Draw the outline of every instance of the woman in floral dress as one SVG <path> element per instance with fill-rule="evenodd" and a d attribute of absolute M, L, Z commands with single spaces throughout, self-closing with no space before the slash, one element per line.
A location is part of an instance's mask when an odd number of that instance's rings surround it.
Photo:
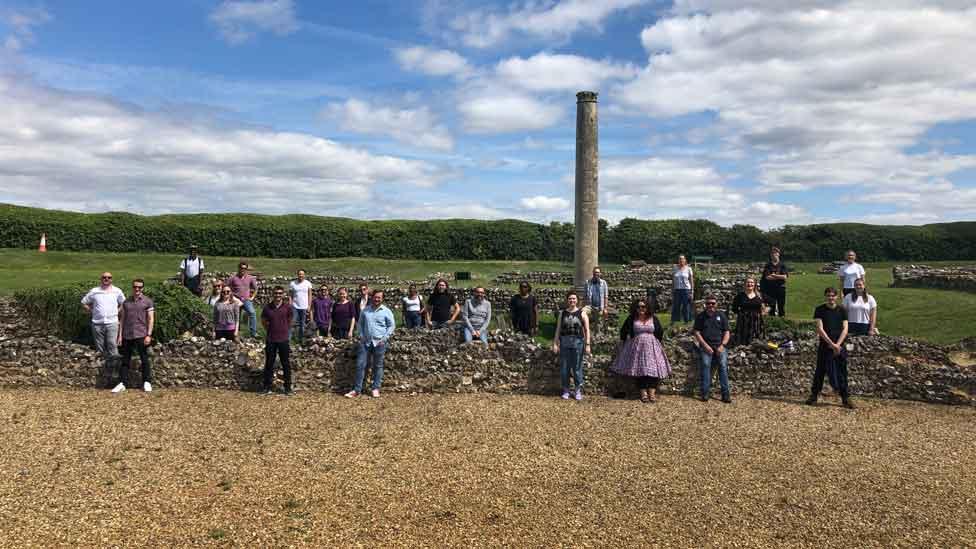
<path fill-rule="evenodd" d="M 671 372 L 671 368 L 660 341 L 663 335 L 663 328 L 654 315 L 654 302 L 646 299 L 638 299 L 632 303 L 629 316 L 621 328 L 620 335 L 622 343 L 619 353 L 611 368 L 614 373 L 633 378 L 640 391 L 641 402 L 656 402 L 657 398 L 656 392 L 661 380 L 667 378 Z"/>

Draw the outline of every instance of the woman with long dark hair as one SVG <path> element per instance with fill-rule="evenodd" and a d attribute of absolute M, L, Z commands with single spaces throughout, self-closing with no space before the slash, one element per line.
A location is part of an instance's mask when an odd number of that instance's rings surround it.
<path fill-rule="evenodd" d="M 876 327 L 877 315 L 877 303 L 874 297 L 869 294 L 863 279 L 857 279 L 854 284 L 854 292 L 844 296 L 842 307 L 846 310 L 848 322 L 848 334 L 854 336 L 876 335 L 877 331 Z"/>
<path fill-rule="evenodd" d="M 737 345 L 748 345 L 755 339 L 765 338 L 764 315 L 764 302 L 761 294 L 757 291 L 755 279 L 749 276 L 744 283 L 744 289 L 735 296 L 731 309 L 736 316 L 735 341 Z"/>
<path fill-rule="evenodd" d="M 640 391 L 641 402 L 657 402 L 656 392 L 661 380 L 669 376 L 671 372 L 670 364 L 660 342 L 663 336 L 663 328 L 655 316 L 655 302 L 647 299 L 638 299 L 631 304 L 630 313 L 620 330 L 621 346 L 616 359 L 609 369 L 617 374 L 633 378 Z"/>
<path fill-rule="evenodd" d="M 538 326 L 538 306 L 536 298 L 531 293 L 531 287 L 528 281 L 521 281 L 519 288 L 519 293 L 512 296 L 509 306 L 513 330 L 529 335 L 533 335 L 537 332 Z"/>

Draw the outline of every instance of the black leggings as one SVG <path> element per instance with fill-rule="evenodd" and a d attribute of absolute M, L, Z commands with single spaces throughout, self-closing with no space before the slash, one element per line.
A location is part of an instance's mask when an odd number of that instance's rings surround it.
<path fill-rule="evenodd" d="M 660 378 L 648 376 L 641 376 L 636 378 L 637 387 L 641 390 L 654 389 L 656 390 L 658 387 L 660 382 Z"/>
<path fill-rule="evenodd" d="M 146 345 L 143 338 L 123 340 L 121 352 L 121 362 L 119 370 L 120 379 L 120 383 L 127 384 L 129 376 L 129 368 L 132 357 L 133 350 L 137 351 L 141 360 L 143 382 L 152 382 L 152 372 Z"/>

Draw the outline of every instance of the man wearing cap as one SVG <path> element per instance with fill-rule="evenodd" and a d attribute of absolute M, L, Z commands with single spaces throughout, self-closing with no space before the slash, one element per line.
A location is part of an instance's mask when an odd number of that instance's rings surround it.
<path fill-rule="evenodd" d="M 197 246 L 194 245 L 189 248 L 188 256 L 181 261 L 180 268 L 180 283 L 196 295 L 200 296 L 202 292 L 201 286 L 201 282 L 204 270 L 204 262 L 197 254 Z"/>
<path fill-rule="evenodd" d="M 107 375 L 111 375 L 114 362 L 119 358 L 117 342 L 119 325 L 119 311 L 125 299 L 123 292 L 112 284 L 113 277 L 111 273 L 105 271 L 101 276 L 101 285 L 93 288 L 82 298 L 81 303 L 87 313 L 91 315 L 91 328 L 96 348 L 103 357 Z"/>
<path fill-rule="evenodd" d="M 256 338 L 257 334 L 257 318 L 253 301 L 257 293 L 258 287 L 257 281 L 255 277 L 248 274 L 249 267 L 247 263 L 242 261 L 239 265 L 237 274 L 230 277 L 226 280 L 225 284 L 242 303 L 242 310 L 248 315 L 249 319 L 250 334 L 252 338 Z"/>

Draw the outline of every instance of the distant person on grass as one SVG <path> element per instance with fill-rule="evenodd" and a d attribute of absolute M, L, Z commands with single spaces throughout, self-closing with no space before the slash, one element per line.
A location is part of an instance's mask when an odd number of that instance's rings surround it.
<path fill-rule="evenodd" d="M 842 304 L 847 313 L 849 335 L 856 336 L 868 336 L 877 334 L 876 324 L 877 320 L 877 303 L 874 297 L 868 293 L 864 280 L 860 279 L 855 282 L 855 292 L 844 296 Z"/>
<path fill-rule="evenodd" d="M 312 300 L 312 283 L 306 279 L 306 274 L 303 269 L 299 269 L 296 274 L 298 276 L 296 280 L 291 281 L 289 289 L 292 300 L 291 302 L 295 316 L 295 324 L 297 329 L 298 339 L 300 343 L 304 341 L 305 333 L 305 327 L 309 319 L 308 311 Z"/>
<path fill-rule="evenodd" d="M 522 281 L 519 286 L 519 293 L 512 296 L 509 305 L 512 326 L 515 331 L 528 335 L 535 335 L 538 331 L 538 304 L 535 296 L 531 294 L 531 286 L 528 281 Z"/>
<path fill-rule="evenodd" d="M 427 300 L 427 324 L 428 328 L 438 329 L 452 325 L 460 312 L 460 308 L 453 294 L 449 290 L 448 282 L 442 278 L 437 280 L 431 294 Z"/>
<path fill-rule="evenodd" d="M 323 337 L 329 337 L 332 321 L 332 310 L 334 301 L 329 294 L 329 288 L 324 285 L 318 289 L 318 294 L 313 300 L 311 306 L 313 321 L 316 327 L 318 336 Z"/>
<path fill-rule="evenodd" d="M 667 378 L 671 372 L 670 364 L 660 342 L 663 336 L 663 328 L 655 316 L 656 302 L 651 299 L 640 299 L 633 302 L 630 308 L 630 313 L 620 330 L 620 339 L 622 343 L 616 359 L 610 368 L 614 373 L 633 378 L 640 391 L 640 401 L 653 403 L 657 401 L 656 392 L 661 380 Z"/>
<path fill-rule="evenodd" d="M 243 303 L 234 295 L 229 287 L 221 287 L 220 299 L 213 306 L 213 320 L 215 328 L 213 334 L 214 339 L 223 339 L 236 342 L 239 338 L 239 316 Z"/>
<path fill-rule="evenodd" d="M 289 336 L 294 315 L 292 306 L 285 302 L 285 291 L 283 287 L 277 285 L 273 290 L 273 300 L 262 309 L 262 324 L 266 332 L 265 356 L 265 366 L 263 374 L 263 385 L 262 394 L 269 395 L 273 393 L 272 389 L 275 370 L 276 353 L 281 362 L 284 376 L 284 394 L 288 396 L 292 395 L 292 374 L 290 364 L 290 351 Z"/>
<path fill-rule="evenodd" d="M 204 263 L 202 259 L 197 253 L 198 251 L 197 246 L 193 245 L 189 247 L 188 256 L 181 261 L 180 266 L 180 283 L 195 295 L 202 296 L 202 289 L 201 284 L 204 271 Z"/>
<path fill-rule="evenodd" d="M 762 296 L 757 290 L 755 278 L 749 277 L 744 281 L 743 288 L 734 298 L 731 309 L 736 316 L 736 321 L 734 342 L 738 345 L 749 345 L 753 340 L 765 338 L 765 328 L 764 324 L 765 306 Z"/>
<path fill-rule="evenodd" d="M 477 338 L 483 343 L 488 343 L 488 332 L 492 314 L 491 302 L 485 298 L 487 292 L 483 286 L 474 288 L 472 297 L 466 300 L 462 310 L 462 316 L 464 323 L 464 341 L 469 343 Z"/>
<path fill-rule="evenodd" d="M 698 343 L 698 351 L 700 363 L 700 386 L 701 390 L 700 399 L 704 402 L 709 401 L 711 389 L 712 367 L 717 361 L 718 365 L 722 402 L 731 404 L 730 388 L 728 376 L 727 353 L 727 347 L 730 337 L 730 331 L 728 318 L 726 312 L 718 310 L 716 296 L 710 295 L 705 297 L 705 310 L 697 316 L 694 325 L 694 335 Z"/>
<path fill-rule="evenodd" d="M 569 376 L 571 372 L 575 382 L 574 400 L 580 401 L 584 397 L 582 392 L 584 383 L 583 364 L 584 354 L 590 354 L 590 325 L 588 316 L 585 310 L 579 307 L 579 297 L 575 291 L 569 291 L 566 296 L 565 308 L 558 313 L 553 346 L 553 352 L 557 354 L 559 359 L 562 391 L 561 398 L 565 400 L 570 398 Z"/>
<path fill-rule="evenodd" d="M 148 352 L 148 347 L 151 343 L 154 324 L 154 302 L 143 294 L 144 286 L 143 279 L 138 278 L 133 280 L 132 289 L 133 295 L 124 301 L 120 310 L 120 329 L 116 342 L 122 349 L 119 371 L 119 382 L 111 392 L 116 393 L 125 392 L 133 350 L 138 351 L 142 368 L 143 390 L 147 392 L 152 392 L 152 372 Z"/>
<path fill-rule="evenodd" d="M 866 284 L 866 272 L 862 265 L 856 262 L 856 253 L 852 250 L 848 250 L 846 254 L 846 263 L 838 268 L 838 275 L 844 296 L 854 292 L 855 284 L 856 280 L 864 280 Z"/>
<path fill-rule="evenodd" d="M 257 338 L 257 317 L 253 301 L 257 293 L 258 287 L 257 281 L 255 277 L 248 274 L 249 266 L 246 262 L 240 262 L 238 268 L 237 274 L 232 276 L 225 281 L 225 286 L 229 287 L 234 295 L 241 301 L 243 305 L 242 309 L 249 316 L 250 334 L 252 338 Z"/>
<path fill-rule="evenodd" d="M 331 329 L 332 336 L 337 339 L 347 339 L 352 338 L 354 329 L 356 324 L 356 306 L 349 298 L 349 294 L 347 289 L 343 287 L 337 290 L 337 299 L 332 308 Z"/>
<path fill-rule="evenodd" d="M 416 284 L 410 284 L 408 288 L 408 295 L 401 297 L 401 306 L 403 313 L 405 328 L 412 329 L 420 328 L 423 323 L 423 318 L 425 311 L 423 298 L 419 295 Z"/>
<path fill-rule="evenodd" d="M 383 374 L 384 357 L 389 339 L 395 329 L 395 321 L 393 313 L 383 303 L 384 292 L 380 290 L 374 290 L 371 296 L 371 302 L 361 313 L 358 323 L 359 327 L 358 332 L 359 337 L 355 383 L 353 389 L 344 396 L 354 398 L 361 395 L 368 361 L 372 358 L 372 374 L 371 395 L 374 399 L 379 397 Z"/>
<path fill-rule="evenodd" d="M 125 299 L 123 292 L 112 284 L 113 276 L 109 271 L 101 274 L 100 285 L 93 288 L 82 298 L 81 303 L 84 308 L 91 316 L 91 329 L 96 348 L 103 358 L 107 375 L 112 375 L 114 363 L 119 358 L 118 349 L 119 311 Z"/>
<path fill-rule="evenodd" d="M 769 314 L 784 317 L 785 313 L 786 285 L 789 275 L 788 268 L 780 259 L 781 253 L 779 248 L 773 247 L 770 252 L 770 258 L 764 267 L 760 281 L 760 292 L 769 307 Z"/>
<path fill-rule="evenodd" d="M 854 409 L 854 404 L 850 401 L 848 387 L 847 354 L 844 342 L 848 334 L 847 312 L 837 302 L 838 295 L 835 288 L 829 287 L 824 290 L 825 303 L 816 307 L 814 314 L 819 342 L 817 354 L 817 363 L 812 382 L 811 394 L 806 403 L 810 405 L 815 405 L 822 389 L 825 374 L 831 386 L 841 397 L 844 408 Z"/>
<path fill-rule="evenodd" d="M 689 322 L 693 319 L 694 311 L 693 301 L 694 289 L 694 274 L 684 255 L 679 255 L 677 265 L 675 265 L 672 271 L 672 284 L 673 282 L 672 298 L 671 323 L 680 322 Z"/>

